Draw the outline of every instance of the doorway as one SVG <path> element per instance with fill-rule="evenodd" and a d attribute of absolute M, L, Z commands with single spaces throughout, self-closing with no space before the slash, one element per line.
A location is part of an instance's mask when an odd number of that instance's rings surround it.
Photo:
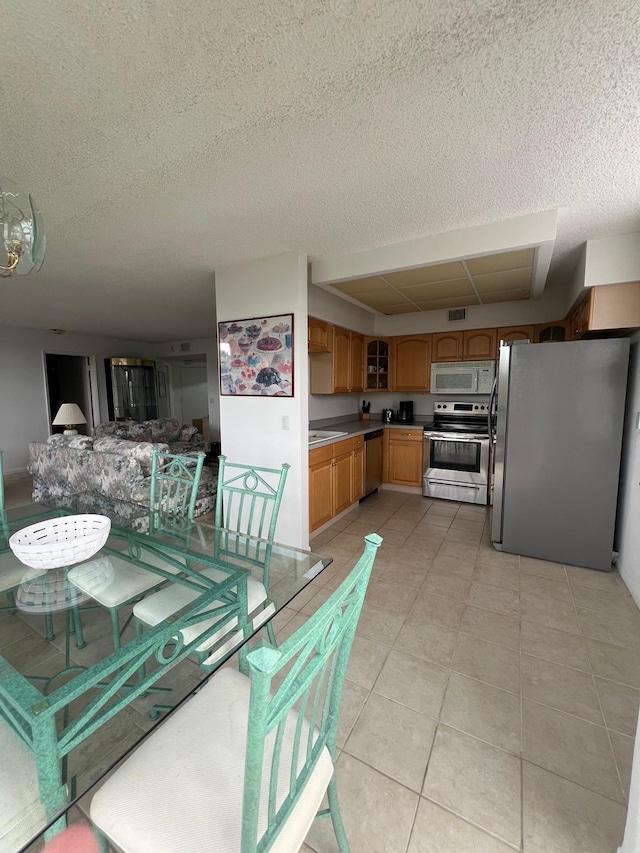
<path fill-rule="evenodd" d="M 80 408 L 88 423 L 75 425 L 79 434 L 91 435 L 94 424 L 93 419 L 93 400 L 91 376 L 91 358 L 87 356 L 65 355 L 54 353 L 45 353 L 45 360 L 47 391 L 47 397 L 49 409 L 49 424 L 51 424 L 59 408 L 62 403 L 76 403 Z M 64 427 L 51 426 L 53 433 L 64 431 Z"/>

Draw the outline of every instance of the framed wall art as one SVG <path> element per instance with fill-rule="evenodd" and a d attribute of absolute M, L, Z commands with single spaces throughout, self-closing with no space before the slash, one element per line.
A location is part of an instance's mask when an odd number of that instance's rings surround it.
<path fill-rule="evenodd" d="M 218 323 L 220 378 L 220 394 L 227 396 L 294 396 L 293 335 L 293 314 L 222 322 Z"/>

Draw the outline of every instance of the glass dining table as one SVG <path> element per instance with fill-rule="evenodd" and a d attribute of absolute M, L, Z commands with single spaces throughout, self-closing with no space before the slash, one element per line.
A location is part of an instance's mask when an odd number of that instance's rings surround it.
<path fill-rule="evenodd" d="M 6 511 L 0 519 L 0 853 L 18 853 L 39 836 L 50 837 L 65 827 L 65 813 L 161 722 L 200 687 L 213 672 L 230 660 L 241 668 L 251 639 L 331 563 L 331 558 L 198 522 L 189 522 L 164 513 L 147 513 L 143 532 L 132 528 L 131 520 L 112 517 L 109 537 L 100 551 L 80 564 L 53 569 L 31 569 L 19 562 L 9 547 L 9 536 L 31 525 L 77 513 L 80 503 L 70 499 L 56 509 L 34 504 Z M 154 596 L 173 596 L 177 605 L 151 624 L 136 616 Z M 259 612 L 256 608 L 255 588 L 261 590 Z"/>

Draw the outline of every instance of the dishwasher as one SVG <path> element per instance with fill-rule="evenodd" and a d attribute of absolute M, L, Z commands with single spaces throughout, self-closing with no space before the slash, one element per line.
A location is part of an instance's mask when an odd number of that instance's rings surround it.
<path fill-rule="evenodd" d="M 368 496 L 377 490 L 382 483 L 382 451 L 383 429 L 364 434 L 365 480 L 365 486 L 363 500 Z"/>

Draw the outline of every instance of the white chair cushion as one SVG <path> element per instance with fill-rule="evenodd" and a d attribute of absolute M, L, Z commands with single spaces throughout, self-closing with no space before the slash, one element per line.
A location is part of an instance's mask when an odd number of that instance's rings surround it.
<path fill-rule="evenodd" d="M 178 610 L 197 598 L 200 593 L 183 585 L 173 583 L 164 589 L 145 598 L 133 607 L 134 616 L 147 626 L 153 627 L 166 619 Z M 264 585 L 254 577 L 249 577 L 247 584 L 248 610 L 250 614 L 268 599 Z M 187 645 L 216 622 L 215 619 L 203 621 L 181 631 Z M 204 651 L 219 641 L 229 630 L 238 625 L 235 617 L 198 647 L 196 651 Z M 238 632 L 230 641 L 217 651 L 214 657 L 219 657 L 242 640 L 242 633 Z M 206 569 L 201 574 L 215 581 L 221 581 L 227 578 L 227 574 L 216 569 Z"/>
<path fill-rule="evenodd" d="M 123 853 L 237 853 L 240 847 L 243 790 L 250 687 L 250 679 L 230 668 L 225 668 L 215 675 L 203 689 L 165 721 L 105 783 L 91 801 L 91 819 Z M 292 853 L 299 850 L 319 808 L 333 772 L 331 757 L 325 748 L 299 801 L 272 848 L 273 853 Z M 297 714 L 292 710 L 289 715 L 281 752 L 277 805 L 281 803 L 288 792 L 290 762 Z M 266 807 L 273 741 L 272 737 L 266 743 L 259 825 L 259 835 L 266 829 Z M 308 725 L 305 721 L 302 745 L 306 744 Z M 301 754 L 298 768 L 303 766 L 304 758 Z"/>
<path fill-rule="evenodd" d="M 47 573 L 43 570 L 36 570 L 28 567 L 18 560 L 11 550 L 0 554 L 0 593 L 4 593 L 17 587 L 20 583 L 29 581 L 41 575 Z"/>
<path fill-rule="evenodd" d="M 31 754 L 5 724 L 0 725 L 0 853 L 14 853 L 25 845 L 44 828 L 46 821 L 43 807 L 40 800 L 35 763 Z"/>
<path fill-rule="evenodd" d="M 80 590 L 105 607 L 110 608 L 118 607 L 140 594 L 164 582 L 164 578 L 151 571 L 137 567 L 123 559 L 113 556 L 108 556 L 80 564 L 69 571 L 69 580 Z M 175 575 L 181 571 L 154 554 L 145 553 L 142 561 Z M 103 565 L 105 560 L 111 564 L 113 572 L 110 582 L 104 584 L 104 571 L 97 571 L 99 563 Z"/>

